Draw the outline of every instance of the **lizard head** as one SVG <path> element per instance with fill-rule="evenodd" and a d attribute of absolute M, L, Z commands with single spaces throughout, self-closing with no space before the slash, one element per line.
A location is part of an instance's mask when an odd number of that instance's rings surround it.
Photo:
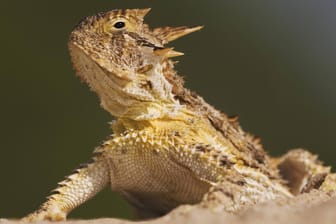
<path fill-rule="evenodd" d="M 98 95 L 101 101 L 102 107 L 117 117 L 127 117 L 140 119 L 144 116 L 155 117 L 162 116 L 167 108 L 164 106 L 176 103 L 172 91 L 172 85 L 164 74 L 166 70 L 174 73 L 172 60 L 168 59 L 183 54 L 175 51 L 171 48 L 165 48 L 164 45 L 178 38 L 202 28 L 201 26 L 191 27 L 167 27 L 151 29 L 143 22 L 144 17 L 151 9 L 129 9 L 127 10 L 115 10 L 97 14 L 83 19 L 75 28 L 70 36 L 68 44 L 73 65 L 76 72 Z"/>

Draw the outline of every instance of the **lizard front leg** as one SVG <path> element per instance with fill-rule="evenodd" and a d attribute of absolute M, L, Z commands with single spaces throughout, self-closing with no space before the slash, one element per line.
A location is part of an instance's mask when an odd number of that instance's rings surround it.
<path fill-rule="evenodd" d="M 92 197 L 97 193 L 104 187 L 109 183 L 109 176 L 108 165 L 102 157 L 99 155 L 93 158 L 92 162 L 82 165 L 77 169 L 63 181 L 59 183 L 59 186 L 54 190 L 52 195 L 50 195 L 45 203 L 41 205 L 39 209 L 23 218 L 22 221 L 33 222 L 43 220 L 49 220 L 56 221 L 65 220 L 68 213 L 72 210 L 86 201 Z"/>

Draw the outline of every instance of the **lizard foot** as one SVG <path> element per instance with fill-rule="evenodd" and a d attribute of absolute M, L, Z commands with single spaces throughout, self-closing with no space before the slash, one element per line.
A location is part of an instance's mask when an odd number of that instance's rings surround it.
<path fill-rule="evenodd" d="M 52 206 L 54 207 L 48 207 L 48 209 L 42 207 L 42 208 L 28 215 L 21 219 L 22 222 L 29 222 L 44 221 L 48 220 L 49 221 L 62 221 L 66 220 L 66 216 L 67 214 L 56 206 Z"/>

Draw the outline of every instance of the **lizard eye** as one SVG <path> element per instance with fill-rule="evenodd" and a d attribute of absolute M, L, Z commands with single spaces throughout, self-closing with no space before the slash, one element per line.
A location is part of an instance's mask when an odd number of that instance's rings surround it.
<path fill-rule="evenodd" d="M 113 26 L 117 29 L 121 29 L 125 27 L 125 22 L 119 21 L 116 22 L 116 24 L 115 22 Z"/>

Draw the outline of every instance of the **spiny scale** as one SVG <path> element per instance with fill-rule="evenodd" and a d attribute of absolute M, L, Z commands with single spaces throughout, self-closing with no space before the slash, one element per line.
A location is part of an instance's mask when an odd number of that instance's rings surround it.
<path fill-rule="evenodd" d="M 290 153 L 279 159 L 270 158 L 265 152 L 258 139 L 244 132 L 239 125 L 236 118 L 231 118 L 205 102 L 203 98 L 183 87 L 183 80 L 174 70 L 174 62 L 169 59 L 183 54 L 163 45 L 187 34 L 199 30 L 202 26 L 186 27 L 167 27 L 151 29 L 142 20 L 150 9 L 128 9 L 126 10 L 115 10 L 87 17 L 80 22 L 71 34 L 68 44 L 73 65 L 78 76 L 96 92 L 104 109 L 111 113 L 116 119 L 112 124 L 113 136 L 94 151 L 93 161 L 77 169 L 58 185 L 54 192 L 38 210 L 22 219 L 26 221 L 51 220 L 64 220 L 70 211 L 92 197 L 107 185 L 114 191 L 119 192 L 145 216 L 158 216 L 166 213 L 181 204 L 193 204 L 202 202 L 198 205 L 234 213 L 248 206 L 268 200 L 291 197 L 302 192 L 308 192 L 312 189 L 320 189 L 326 191 L 334 191 L 336 176 L 323 166 L 311 154 L 303 150 Z"/>

